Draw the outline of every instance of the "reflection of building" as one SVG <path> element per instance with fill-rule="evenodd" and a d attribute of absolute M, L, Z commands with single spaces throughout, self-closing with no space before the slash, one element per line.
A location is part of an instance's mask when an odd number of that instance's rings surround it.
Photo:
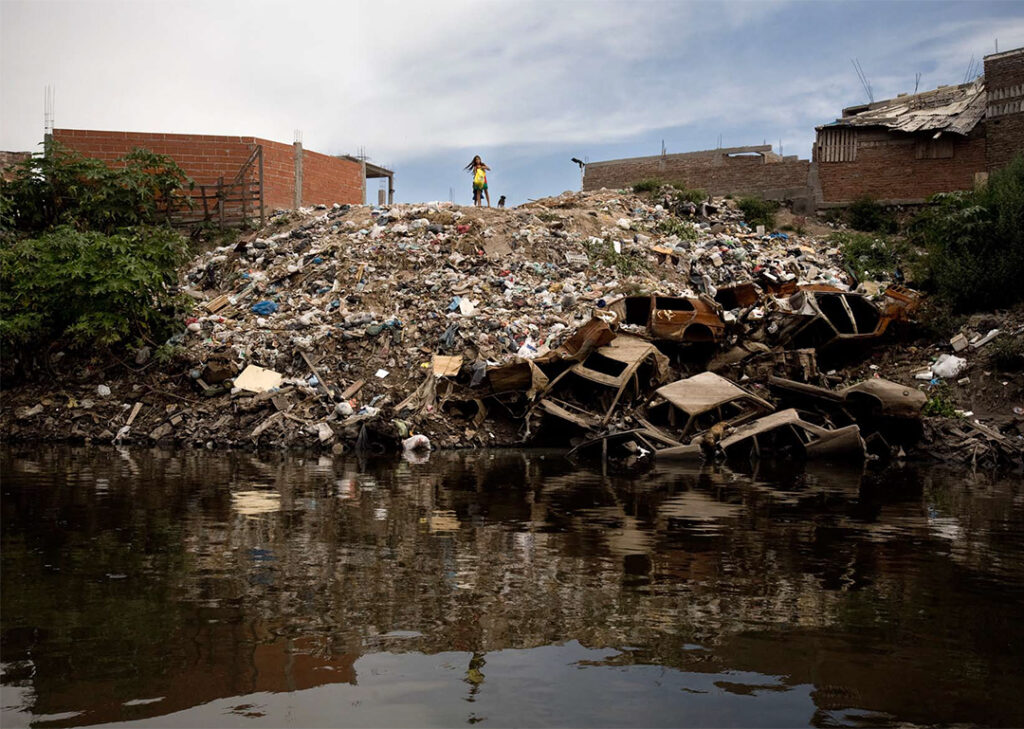
<path fill-rule="evenodd" d="M 493 681 L 495 660 L 483 667 L 482 653 L 573 641 L 596 648 L 633 646 L 632 660 L 706 674 L 749 670 L 815 686 L 817 706 L 826 709 L 854 695 L 861 706 L 892 708 L 897 686 L 916 686 L 927 677 L 922 661 L 959 677 L 964 656 L 998 638 L 1010 647 L 1024 642 L 1014 610 L 975 588 L 957 589 L 958 582 L 1000 574 L 1012 584 L 1024 582 L 1023 565 L 979 559 L 1012 523 L 1014 489 L 989 488 L 985 500 L 946 497 L 943 518 L 956 518 L 960 530 L 936 529 L 937 517 L 923 507 L 920 493 L 868 508 L 856 486 L 861 474 L 823 473 L 754 481 L 723 470 L 660 470 L 637 480 L 577 471 L 559 457 L 511 453 L 434 454 L 427 465 L 256 458 L 248 454 L 125 452 L 109 459 L 36 455 L 3 462 L 4 575 L 19 575 L 18 590 L 3 593 L 5 662 L 31 655 L 35 672 L 4 677 L 31 685 L 37 714 L 89 709 L 75 724 L 156 716 L 221 697 L 356 681 L 357 658 L 372 652 L 463 652 L 470 687 Z M 917 644 L 937 613 L 955 627 L 941 651 Z M 858 642 L 868 642 L 880 655 L 870 666 L 843 660 Z M 58 473 L 75 489 L 34 489 L 31 474 Z M 232 494 L 264 492 L 278 498 L 233 498 Z M 160 702 L 125 707 L 125 700 L 158 698 Z M 916 569 L 922 543 L 930 570 Z M 1008 716 L 1006 706 L 993 704 L 993 716 Z M 901 663 L 916 661 L 917 670 L 901 672 Z M 953 489 L 951 478 L 928 488 Z M 61 568 L 61 582 L 45 565 Z"/>

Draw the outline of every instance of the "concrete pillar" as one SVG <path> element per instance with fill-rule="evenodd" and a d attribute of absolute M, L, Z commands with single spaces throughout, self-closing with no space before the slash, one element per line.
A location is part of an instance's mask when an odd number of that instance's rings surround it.
<path fill-rule="evenodd" d="M 394 195 L 393 176 L 388 174 L 388 203 L 389 205 L 393 204 L 394 200 Z"/>
<path fill-rule="evenodd" d="M 365 159 L 361 159 L 361 197 L 360 204 L 367 204 L 367 189 L 366 166 Z"/>
<path fill-rule="evenodd" d="M 298 210 L 302 205 L 303 167 L 303 149 L 301 141 L 294 141 L 294 185 L 293 208 Z"/>

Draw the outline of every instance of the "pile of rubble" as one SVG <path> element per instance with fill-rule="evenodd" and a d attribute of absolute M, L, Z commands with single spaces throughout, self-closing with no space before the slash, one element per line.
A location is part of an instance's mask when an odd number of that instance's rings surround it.
<path fill-rule="evenodd" d="M 195 313 L 168 345 L 176 354 L 170 366 L 145 349 L 138 353 L 136 379 L 108 383 L 113 392 L 86 398 L 78 393 L 18 408 L 12 431 L 45 432 L 36 420 L 49 419 L 53 433 L 123 442 L 173 440 L 200 446 L 317 445 L 339 452 L 351 448 L 471 447 L 533 443 L 577 445 L 594 437 L 642 429 L 647 439 L 665 438 L 688 449 L 696 436 L 701 457 L 711 457 L 750 418 L 728 418 L 724 401 L 682 430 L 649 421 L 654 393 L 678 407 L 665 391 L 669 383 L 709 369 L 746 386 L 763 402 L 756 414 L 780 420 L 771 432 L 804 428 L 804 444 L 855 422 L 823 407 L 809 420 L 781 416 L 768 401 L 787 402 L 786 382 L 822 386 L 830 394 L 838 378 L 818 369 L 907 323 L 918 303 L 918 295 L 903 286 L 857 281 L 843 265 L 840 250 L 812 239 L 752 229 L 729 200 L 718 199 L 699 206 L 604 190 L 561 195 L 507 210 L 464 208 L 450 204 L 322 207 L 278 215 L 262 230 L 198 257 L 184 276 L 183 291 L 196 301 Z M 913 392 L 918 421 L 924 399 L 913 383 L 892 386 Z M 904 447 L 878 431 L 879 450 Z M 817 393 L 819 406 L 833 395 Z"/>

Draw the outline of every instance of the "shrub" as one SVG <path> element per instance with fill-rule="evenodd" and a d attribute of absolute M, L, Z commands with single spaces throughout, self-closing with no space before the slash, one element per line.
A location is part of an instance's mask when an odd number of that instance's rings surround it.
<path fill-rule="evenodd" d="M 0 337 L 5 345 L 25 347 L 66 336 L 75 344 L 108 346 L 117 343 L 131 343 L 164 338 L 173 322 L 177 301 L 169 289 L 177 280 L 177 269 L 186 254 L 185 240 L 171 229 L 146 227 L 126 229 L 112 235 L 63 226 L 35 238 L 22 238 L 0 247 Z"/>
<path fill-rule="evenodd" d="M 751 197 L 742 197 L 737 202 L 737 206 L 743 213 L 748 224 L 752 226 L 760 225 L 764 225 L 766 229 L 773 229 L 775 225 L 775 214 L 779 207 L 778 201 L 763 200 L 759 198 Z"/>
<path fill-rule="evenodd" d="M 936 389 L 932 397 L 928 399 L 923 410 L 924 416 L 953 418 L 958 416 L 956 404 L 952 397 L 948 385 L 942 383 Z"/>
<path fill-rule="evenodd" d="M 845 262 L 856 274 L 858 278 L 871 280 L 891 275 L 897 265 L 911 264 L 917 260 L 917 255 L 912 246 L 904 241 L 886 236 L 848 231 L 843 231 L 830 234 L 829 241 L 841 249 Z"/>
<path fill-rule="evenodd" d="M 702 189 L 687 189 L 685 182 L 676 182 L 671 184 L 677 191 L 674 196 L 677 202 L 689 202 L 698 205 L 708 200 L 708 194 Z"/>
<path fill-rule="evenodd" d="M 856 230 L 870 232 L 878 232 L 895 233 L 897 229 L 896 218 L 882 206 L 872 196 L 866 195 L 859 198 L 850 205 L 847 211 L 848 224 Z"/>
<path fill-rule="evenodd" d="M 677 218 L 668 217 L 658 222 L 656 229 L 657 231 L 666 235 L 676 235 L 682 240 L 696 240 L 698 235 L 696 226 L 690 223 L 676 219 Z"/>
<path fill-rule="evenodd" d="M 136 149 L 110 167 L 99 160 L 85 158 L 54 143 L 47 156 L 37 156 L 16 166 L 10 180 L 0 182 L 0 213 L 3 231 L 0 237 L 0 344 L 23 352 L 39 348 L 60 337 L 79 347 L 133 344 L 163 338 L 173 324 L 179 302 L 171 291 L 187 252 L 187 240 L 170 228 L 156 225 L 165 219 L 166 205 L 177 202 L 188 180 L 171 158 Z"/>
<path fill-rule="evenodd" d="M 656 193 L 659 191 L 663 184 L 661 180 L 654 178 L 649 178 L 633 184 L 633 192 L 638 194 L 645 193 Z"/>
<path fill-rule="evenodd" d="M 85 157 L 54 142 L 46 156 L 37 155 L 11 168 L 11 179 L 0 181 L 0 197 L 5 199 L 2 211 L 4 228 L 25 233 L 37 233 L 63 224 L 109 233 L 121 227 L 159 223 L 168 206 L 186 202 L 180 191 L 194 185 L 171 158 L 140 149 L 135 149 L 109 166 L 100 160 Z"/>
<path fill-rule="evenodd" d="M 1024 156 L 1018 155 L 1008 166 L 993 173 L 987 184 L 973 191 L 941 194 L 932 197 L 932 204 L 912 221 L 909 228 L 912 240 L 926 250 L 927 256 L 921 268 L 922 284 L 957 311 L 966 312 L 1007 306 L 1024 300 L 1024 236 Z"/>
<path fill-rule="evenodd" d="M 632 251 L 628 251 L 621 253 L 616 253 L 612 242 L 604 240 L 600 241 L 595 241 L 584 242 L 584 246 L 590 259 L 608 267 L 614 267 L 621 276 L 630 276 L 648 270 L 649 266 L 645 258 L 639 253 Z"/>
<path fill-rule="evenodd" d="M 989 360 L 993 367 L 1002 371 L 1016 371 L 1024 369 L 1024 336 L 1001 336 L 991 343 L 989 350 Z"/>

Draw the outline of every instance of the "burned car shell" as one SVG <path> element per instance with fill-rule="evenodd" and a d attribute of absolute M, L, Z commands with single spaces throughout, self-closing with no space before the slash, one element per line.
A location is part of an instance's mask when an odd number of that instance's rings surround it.
<path fill-rule="evenodd" d="M 645 327 L 651 338 L 678 342 L 697 343 L 716 342 L 720 340 L 726 327 L 719 315 L 719 306 L 709 297 L 694 298 L 652 295 L 627 296 L 609 303 L 605 311 L 614 315 L 613 324 Z"/>
<path fill-rule="evenodd" d="M 778 377 L 771 377 L 768 384 L 780 398 L 793 402 L 799 408 L 801 403 L 832 409 L 840 405 L 850 405 L 866 414 L 912 420 L 919 420 L 927 400 L 925 394 L 915 388 L 880 378 L 868 379 L 837 391 Z"/>
<path fill-rule="evenodd" d="M 891 287 L 886 290 L 884 303 L 881 309 L 861 294 L 842 290 L 833 286 L 822 284 L 804 286 L 781 302 L 782 316 L 778 333 L 778 339 L 791 347 L 820 349 L 844 341 L 858 341 L 882 336 L 891 322 L 905 319 L 917 306 L 919 299 L 917 293 L 903 287 Z"/>
<path fill-rule="evenodd" d="M 584 428 L 596 428 L 607 424 L 630 383 L 635 383 L 637 396 L 645 390 L 638 381 L 638 372 L 643 365 L 648 364 L 652 367 L 651 378 L 657 382 L 663 382 L 667 375 L 669 359 L 650 343 L 642 339 L 626 335 L 619 335 L 607 345 L 597 348 L 582 360 L 552 380 L 538 404 L 545 412 Z M 582 408 L 556 396 L 558 390 L 568 378 L 575 377 L 606 388 L 605 394 L 614 394 L 609 405 L 602 411 Z M 600 395 L 595 395 L 594 400 L 600 400 Z"/>
<path fill-rule="evenodd" d="M 673 422 L 679 412 L 687 418 L 681 428 L 673 431 L 681 441 L 719 423 L 735 426 L 772 412 L 774 408 L 769 402 L 747 391 L 725 378 L 711 372 L 704 372 L 666 385 L 658 389 L 647 409 L 648 418 L 644 425 L 652 428 L 675 427 L 678 423 Z"/>
<path fill-rule="evenodd" d="M 795 409 L 787 409 L 764 417 L 741 426 L 721 441 L 720 448 L 728 458 L 745 457 L 764 457 L 769 454 L 784 455 L 792 454 L 794 450 L 808 458 L 864 458 L 866 454 L 865 444 L 857 425 L 851 425 L 841 428 L 829 429 L 803 420 Z"/>

